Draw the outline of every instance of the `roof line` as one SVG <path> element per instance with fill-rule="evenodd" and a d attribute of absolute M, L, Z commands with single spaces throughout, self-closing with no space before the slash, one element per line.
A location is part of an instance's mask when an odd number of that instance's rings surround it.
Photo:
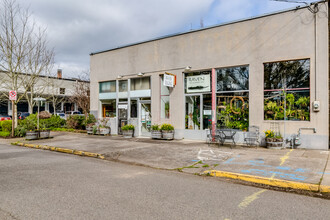
<path fill-rule="evenodd" d="M 154 38 L 144 41 L 137 42 L 120 46 L 116 47 L 107 50 L 92 52 L 94 53 L 90 53 L 90 56 L 111 51 L 142 44 L 155 41 L 178 36 L 187 34 L 215 28 L 225 26 L 242 22 L 248 21 L 265 17 L 275 15 L 292 11 L 294 11 L 307 8 L 314 4 L 320 3 L 324 3 L 328 0 L 323 0 L 319 1 L 313 2 L 308 5 L 304 6 L 297 6 L 293 8 L 278 11 L 264 14 L 247 18 L 235 20 L 234 21 L 226 22 L 219 24 L 213 25 L 203 28 L 182 32 L 171 34 L 166 35 Z"/>

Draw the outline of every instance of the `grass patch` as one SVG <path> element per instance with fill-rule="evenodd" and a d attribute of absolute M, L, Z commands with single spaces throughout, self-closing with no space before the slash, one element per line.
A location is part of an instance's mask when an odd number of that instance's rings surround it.
<path fill-rule="evenodd" d="M 205 167 L 209 167 L 209 165 L 207 164 L 206 164 L 201 167 L 207 168 Z"/>

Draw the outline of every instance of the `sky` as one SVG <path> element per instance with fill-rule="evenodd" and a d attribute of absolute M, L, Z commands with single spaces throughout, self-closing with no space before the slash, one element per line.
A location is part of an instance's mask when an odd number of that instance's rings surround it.
<path fill-rule="evenodd" d="M 89 54 L 94 52 L 101 51 L 137 42 L 144 41 L 166 35 L 195 30 L 200 28 L 201 24 L 205 27 L 273 12 L 281 10 L 293 8 L 300 4 L 267 0 L 16 0 L 21 7 L 28 7 L 32 13 L 32 17 L 36 23 L 47 29 L 49 43 L 49 47 L 54 48 L 55 52 L 55 58 L 54 73 L 58 68 L 62 69 L 63 77 L 68 78 L 77 77 L 80 73 L 89 69 Z M 304 0 L 309 3 L 314 1 Z"/>

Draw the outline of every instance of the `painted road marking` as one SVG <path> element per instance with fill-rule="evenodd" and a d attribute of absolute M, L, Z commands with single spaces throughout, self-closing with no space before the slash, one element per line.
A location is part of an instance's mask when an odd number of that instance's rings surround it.
<path fill-rule="evenodd" d="M 263 193 L 267 191 L 267 189 L 263 189 L 251 195 L 244 198 L 244 200 L 237 206 L 241 209 L 244 209 L 249 206 L 252 202 L 259 198 L 259 196 Z M 280 166 L 282 166 L 287 159 L 289 158 L 289 154 L 294 150 L 292 148 L 286 155 L 281 158 L 281 162 Z M 270 180 L 273 180 L 276 175 L 279 172 L 273 172 L 272 177 L 271 175 Z M 264 162 L 262 161 L 258 161 L 257 163 Z"/>

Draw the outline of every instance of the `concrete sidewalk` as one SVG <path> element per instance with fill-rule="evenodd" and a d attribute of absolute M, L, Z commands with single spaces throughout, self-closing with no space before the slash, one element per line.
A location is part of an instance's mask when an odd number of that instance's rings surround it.
<path fill-rule="evenodd" d="M 303 190 L 319 192 L 330 195 L 330 174 L 329 151 L 293 149 L 273 150 L 262 148 L 249 148 L 237 146 L 232 149 L 228 147 L 220 147 L 216 145 L 208 147 L 204 142 L 182 140 L 176 141 L 153 140 L 149 138 L 139 138 L 127 139 L 117 136 L 90 136 L 86 134 L 82 134 L 58 132 L 53 132 L 51 136 L 55 137 L 51 139 L 32 141 L 20 141 L 29 144 L 30 147 L 43 145 L 74 150 L 82 152 L 91 152 L 96 154 L 107 160 L 113 160 L 156 168 L 181 171 L 196 174 L 203 174 L 229 178 L 261 185 L 299 190 Z M 56 150 L 62 152 L 67 152 L 62 150 Z"/>

